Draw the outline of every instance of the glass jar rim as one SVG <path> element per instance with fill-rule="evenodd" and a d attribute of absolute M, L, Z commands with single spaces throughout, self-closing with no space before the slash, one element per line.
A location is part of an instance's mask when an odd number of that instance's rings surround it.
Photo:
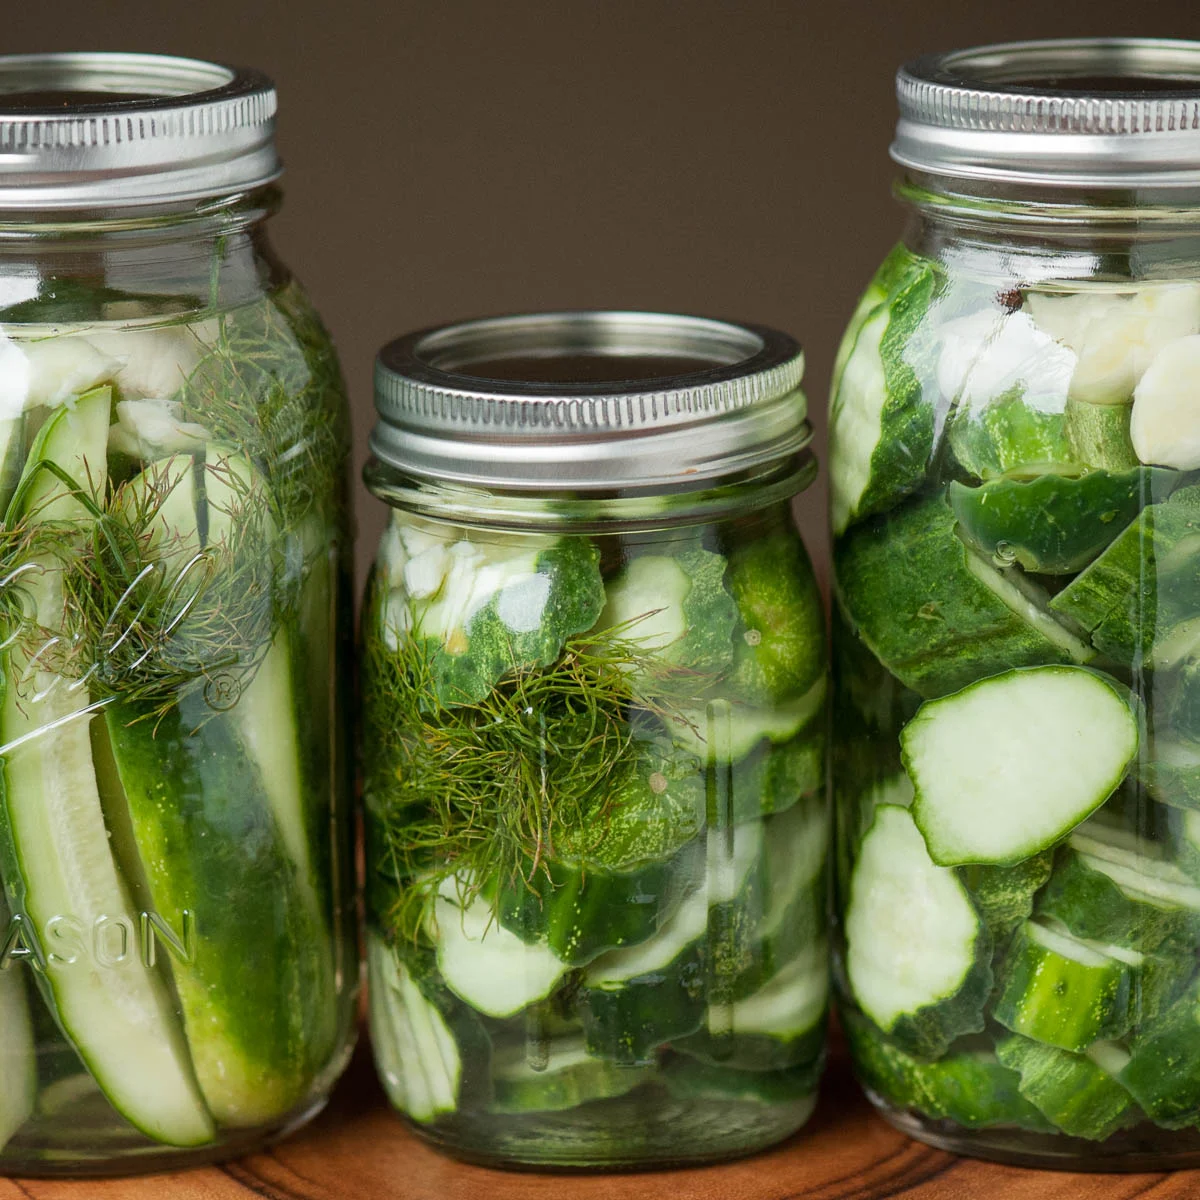
<path fill-rule="evenodd" d="M 791 500 L 810 486 L 818 476 L 818 462 L 807 447 L 790 458 L 762 470 L 744 473 L 741 477 L 665 491 L 651 488 L 615 491 L 598 495 L 485 490 L 475 487 L 436 483 L 408 475 L 374 456 L 364 465 L 363 478 L 370 493 L 391 507 L 437 522 L 517 532 L 534 531 L 596 535 L 615 532 L 635 533 L 721 521 Z"/>

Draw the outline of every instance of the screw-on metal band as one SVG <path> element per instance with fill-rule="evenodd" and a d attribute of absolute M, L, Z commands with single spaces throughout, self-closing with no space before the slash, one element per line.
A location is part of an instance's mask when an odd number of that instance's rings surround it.
<path fill-rule="evenodd" d="M 902 165 L 922 172 L 976 179 L 1071 186 L 1197 186 L 1200 182 L 1200 43 L 1150 39 L 1081 39 L 1007 44 L 925 57 L 903 68 L 896 77 L 900 116 L 891 156 Z"/>
<path fill-rule="evenodd" d="M 270 80 L 256 71 L 167 56 L 111 53 L 68 53 L 0 57 L 0 209 L 51 210 L 103 208 L 174 203 L 243 192 L 276 179 L 281 169 L 274 142 L 275 92 Z"/>
<path fill-rule="evenodd" d="M 486 487 L 600 489 L 663 485 L 736 473 L 798 452 L 810 438 L 802 392 L 803 356 L 799 346 L 784 334 L 766 328 L 662 313 L 568 312 L 493 318 L 419 332 L 388 344 L 376 363 L 376 404 L 380 418 L 370 439 L 373 452 L 383 461 L 418 476 Z M 509 360 L 544 362 L 571 357 L 630 364 L 626 378 L 621 369 L 608 370 L 605 381 L 492 378 L 473 373 L 473 364 Z"/>

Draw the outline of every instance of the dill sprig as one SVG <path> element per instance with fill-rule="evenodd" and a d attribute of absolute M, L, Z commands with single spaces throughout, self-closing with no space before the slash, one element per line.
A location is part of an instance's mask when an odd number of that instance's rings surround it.
<path fill-rule="evenodd" d="M 215 316 L 215 337 L 201 337 L 202 357 L 179 394 L 185 417 L 211 430 L 218 448 L 247 457 L 262 479 L 243 490 L 233 471 L 221 473 L 222 493 L 235 492 L 226 536 L 201 550 L 199 529 L 188 546 L 164 544 L 158 518 L 178 480 L 177 465 L 151 464 L 135 479 L 110 477 L 104 496 L 94 495 L 64 477 L 63 484 L 88 510 L 87 520 L 48 523 L 29 513 L 9 529 L 0 524 L 0 643 L 18 645 L 48 670 L 88 682 L 94 696 L 118 696 L 160 714 L 188 693 L 200 690 L 214 710 L 235 704 L 283 624 L 295 613 L 314 560 L 346 522 L 345 472 L 349 439 L 340 369 L 326 332 L 298 286 L 288 283 L 257 301 Z M 43 629 L 33 620 L 25 581 L 30 570 L 60 572 L 64 603 L 61 629 Z M 194 464 L 197 497 L 205 495 L 205 479 L 223 471 L 219 461 Z"/>
<path fill-rule="evenodd" d="M 299 287 L 289 282 L 260 301 L 219 315 L 216 336 L 186 382 L 180 397 L 186 419 L 204 425 L 222 442 L 236 446 L 251 456 L 267 480 L 272 514 L 281 532 L 287 533 L 315 514 L 327 520 L 340 519 L 346 504 L 345 468 L 350 446 L 348 418 L 339 363 L 326 330 Z"/>
<path fill-rule="evenodd" d="M 464 900 L 486 886 L 530 885 L 561 844 L 569 844 L 573 858 L 585 858 L 605 840 L 613 797 L 637 766 L 638 752 L 630 716 L 633 708 L 684 721 L 683 707 L 704 683 L 694 672 L 669 667 L 618 629 L 587 633 L 569 640 L 550 667 L 513 670 L 480 703 L 443 708 L 436 703 L 432 667 L 436 643 L 413 633 L 382 636 L 377 603 L 364 619 L 363 712 L 364 779 L 374 880 L 377 914 L 395 938 L 418 940 L 429 900 L 451 876 Z"/>
<path fill-rule="evenodd" d="M 231 708 L 267 652 L 280 620 L 279 601 L 283 568 L 264 489 L 246 484 L 226 469 L 221 474 L 233 491 L 228 535 L 201 550 L 198 530 L 164 533 L 159 517 L 178 481 L 178 467 L 167 463 L 117 487 L 106 509 L 89 525 L 82 553 L 63 579 L 68 612 L 75 625 L 72 642 L 86 651 L 76 673 L 88 673 L 93 693 L 145 705 L 151 713 L 163 713 L 184 696 L 200 690 L 213 709 Z M 217 465 L 203 471 L 222 471 Z"/>

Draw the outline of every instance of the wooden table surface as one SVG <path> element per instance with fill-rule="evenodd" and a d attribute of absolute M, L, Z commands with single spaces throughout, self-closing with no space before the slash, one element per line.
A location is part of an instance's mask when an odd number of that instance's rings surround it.
<path fill-rule="evenodd" d="M 228 1164 L 181 1173 L 110 1181 L 0 1180 L 0 1200 L 245 1200 L 248 1196 L 280 1200 L 710 1200 L 862 1200 L 898 1196 L 916 1200 L 1116 1200 L 1200 1200 L 1200 1171 L 1135 1175 L 1072 1174 L 1007 1168 L 955 1157 L 906 1138 L 875 1117 L 853 1083 L 845 1059 L 836 1055 L 826 1079 L 817 1113 L 801 1133 L 777 1149 L 734 1163 L 714 1167 L 611 1176 L 564 1176 L 491 1171 L 447 1160 L 416 1140 L 388 1110 L 362 1046 L 327 1111 L 308 1128 L 270 1150 Z"/>

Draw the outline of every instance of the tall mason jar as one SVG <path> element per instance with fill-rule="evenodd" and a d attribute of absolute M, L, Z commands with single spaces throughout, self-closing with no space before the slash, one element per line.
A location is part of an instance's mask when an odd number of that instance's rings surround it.
<path fill-rule="evenodd" d="M 1006 45 L 923 59 L 900 72 L 896 158 L 909 225 L 865 292 L 843 342 L 832 398 L 832 502 L 835 539 L 835 767 L 839 936 L 836 962 L 844 1020 L 859 1075 L 882 1112 L 898 1127 L 938 1146 L 1004 1161 L 1079 1168 L 1152 1169 L 1200 1161 L 1200 276 L 1200 43 L 1113 40 Z"/>
<path fill-rule="evenodd" d="M 270 248 L 264 223 L 278 205 L 273 86 L 260 74 L 187 60 L 115 53 L 0 58 L 0 880 L 0 1172 L 96 1175 L 166 1167 L 238 1153 L 291 1129 L 319 1108 L 347 1056 L 355 979 L 344 696 L 350 621 L 346 406 L 334 348 L 302 289 Z"/>
<path fill-rule="evenodd" d="M 367 592 L 362 651 L 370 1023 L 377 1065 L 393 1105 L 436 1147 L 489 1163 L 598 1169 L 702 1161 L 744 1154 L 792 1134 L 812 1112 L 823 1054 L 827 998 L 824 618 L 810 562 L 792 520 L 790 501 L 812 478 L 798 345 L 772 330 L 664 314 L 594 312 L 498 318 L 437 329 L 395 341 L 380 353 L 369 487 L 392 508 Z"/>

